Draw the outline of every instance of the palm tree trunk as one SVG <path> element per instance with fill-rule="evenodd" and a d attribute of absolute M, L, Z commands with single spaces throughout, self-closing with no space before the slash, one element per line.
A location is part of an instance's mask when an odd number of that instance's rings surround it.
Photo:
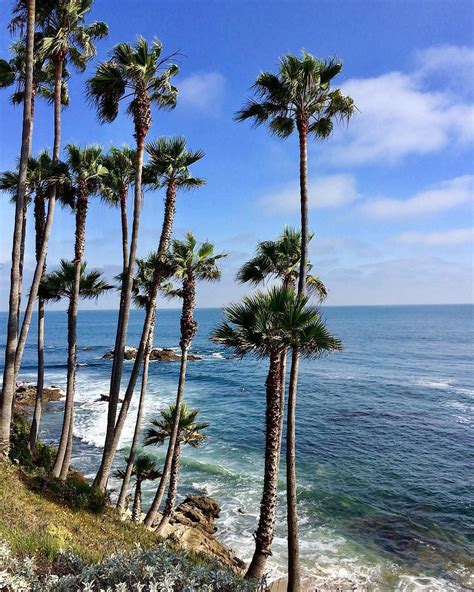
<path fill-rule="evenodd" d="M 135 492 L 133 507 L 132 512 L 132 521 L 136 522 L 140 522 L 141 512 L 141 499 L 142 495 L 141 488 L 141 480 L 137 478 Z"/>
<path fill-rule="evenodd" d="M 117 504 L 117 508 L 122 512 L 126 510 L 126 501 L 135 458 L 138 447 L 141 427 L 144 410 L 144 405 L 147 391 L 148 375 L 151 351 L 153 346 L 153 337 L 155 320 L 154 315 L 144 356 L 144 362 L 141 389 L 136 421 L 130 452 L 127 460 L 127 464 Z"/>
<path fill-rule="evenodd" d="M 178 439 L 175 446 L 171 464 L 170 477 L 168 492 L 162 518 L 156 532 L 157 535 L 162 535 L 173 514 L 176 500 L 179 475 L 180 461 L 180 455 L 181 447 Z"/>
<path fill-rule="evenodd" d="M 255 537 L 256 546 L 253 557 L 245 577 L 249 579 L 253 578 L 258 579 L 263 576 L 267 559 L 271 554 L 271 547 L 273 539 L 277 505 L 277 495 L 280 453 L 281 399 L 281 352 L 271 353 L 268 375 L 266 382 L 266 416 L 265 439 L 265 459 L 263 492 L 261 501 L 259 522 Z"/>
<path fill-rule="evenodd" d="M 37 384 L 35 402 L 35 406 L 30 430 L 29 443 L 30 449 L 33 453 L 34 451 L 39 432 L 42 410 L 42 406 L 44 383 L 44 300 L 38 297 L 38 308 L 37 355 L 38 362 L 37 375 Z M 35 196 L 34 212 L 36 241 L 35 243 L 36 259 L 39 259 L 44 238 L 45 222 L 45 205 L 44 196 L 42 190 L 38 189 Z"/>
<path fill-rule="evenodd" d="M 193 318 L 193 313 L 195 306 L 195 282 L 193 277 L 183 281 L 183 299 L 181 321 L 181 358 L 179 379 L 176 400 L 176 411 L 171 434 L 169 440 L 166 458 L 158 488 L 151 506 L 145 518 L 144 524 L 148 527 L 152 527 L 155 521 L 169 476 L 171 469 L 172 460 L 178 437 L 181 412 L 181 406 L 184 394 L 188 353 L 191 343 L 196 331 L 197 325 Z M 162 531 L 161 522 L 157 530 Z"/>
<path fill-rule="evenodd" d="M 287 476 L 287 514 L 288 536 L 288 592 L 301 592 L 301 582 L 298 531 L 296 456 L 296 417 L 297 389 L 299 370 L 299 350 L 295 347 L 292 352 L 288 401 L 286 454 Z M 301 212 L 301 251 L 300 270 L 298 282 L 298 295 L 304 295 L 306 286 L 308 239 L 308 205 L 307 160 L 307 122 L 298 122 L 300 161 L 300 190 Z"/>
<path fill-rule="evenodd" d="M 121 219 L 122 241 L 123 272 L 126 273 L 128 266 L 128 260 L 129 256 L 128 249 L 128 231 L 127 208 L 127 201 L 128 187 L 124 187 L 121 192 L 120 199 Z"/>
<path fill-rule="evenodd" d="M 26 67 L 25 98 L 23 106 L 23 120 L 21 150 L 19 172 L 19 183 L 15 211 L 15 217 L 12 248 L 12 262 L 10 278 L 9 308 L 2 391 L 0 399 L 0 459 L 8 458 L 10 447 L 10 432 L 12 412 L 12 405 L 15 389 L 15 363 L 18 340 L 18 307 L 20 276 L 20 251 L 23 209 L 26 195 L 26 180 L 28 159 L 31 149 L 31 103 L 33 82 L 35 11 L 35 0 L 27 0 Z"/>
<path fill-rule="evenodd" d="M 135 187 L 132 232 L 129 255 L 123 281 L 113 358 L 109 397 L 107 424 L 103 458 L 109 453 L 113 441 L 118 407 L 125 349 L 131 301 L 131 294 L 139 231 L 140 216 L 142 204 L 142 178 L 145 142 L 150 123 L 150 108 L 148 95 L 146 91 L 137 97 L 136 110 L 134 114 L 135 134 L 137 149 L 135 177 Z"/>
<path fill-rule="evenodd" d="M 23 205 L 22 225 L 20 252 L 19 276 L 18 299 L 18 311 L 17 315 L 18 319 L 17 332 L 20 328 L 21 308 L 21 304 L 23 284 L 23 276 L 24 260 L 25 248 L 27 225 L 27 214 L 28 204 L 26 198 Z"/>
<path fill-rule="evenodd" d="M 103 491 L 106 487 L 115 454 L 118 446 L 125 421 L 138 377 L 152 323 L 152 312 L 155 308 L 157 295 L 162 277 L 158 272 L 154 277 L 150 295 L 150 308 L 147 312 L 145 318 L 137 354 L 122 405 L 117 420 L 112 438 L 106 439 L 101 463 L 93 485 Z M 159 257 L 164 258 L 168 250 L 171 237 L 175 213 L 176 193 L 176 187 L 170 183 L 167 189 L 166 196 L 164 218 L 158 250 Z"/>
<path fill-rule="evenodd" d="M 77 346 L 77 319 L 80 291 L 81 268 L 85 242 L 85 232 L 87 212 L 87 187 L 80 187 L 76 208 L 76 227 L 74 269 L 75 274 L 68 312 L 68 345 L 67 378 L 66 397 L 64 415 L 61 437 L 52 475 L 65 481 L 68 473 L 71 454 L 73 430 L 73 414 L 76 380 Z"/>
<path fill-rule="evenodd" d="M 23 320 L 17 348 L 15 364 L 15 381 L 19 372 L 29 329 L 40 283 L 44 272 L 48 244 L 54 217 L 57 190 L 54 185 L 49 192 L 48 209 L 43 242 L 40 254 L 37 261 Z M 54 99 L 54 133 L 53 162 L 59 161 L 61 137 L 61 115 L 62 103 L 61 98 L 62 86 L 63 58 L 59 57 L 55 62 Z"/>
<path fill-rule="evenodd" d="M 38 299 L 38 334 L 37 338 L 38 356 L 37 383 L 34 412 L 31 424 L 29 439 L 29 445 L 31 452 L 34 452 L 39 432 L 42 412 L 42 408 L 44 385 L 44 299 Z"/>

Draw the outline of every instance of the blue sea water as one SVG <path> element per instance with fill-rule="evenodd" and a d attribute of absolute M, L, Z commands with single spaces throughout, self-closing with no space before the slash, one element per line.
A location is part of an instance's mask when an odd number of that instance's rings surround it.
<path fill-rule="evenodd" d="M 474 590 L 472 555 L 474 528 L 473 481 L 474 453 L 474 383 L 473 378 L 474 306 L 326 307 L 322 311 L 332 332 L 343 340 L 346 350 L 327 358 L 302 363 L 298 409 L 298 492 L 301 527 L 301 551 L 305 574 L 322 590 L 412 591 Z M 180 495 L 203 492 L 214 496 L 222 506 L 218 536 L 244 559 L 250 559 L 259 506 L 263 466 L 263 439 L 265 362 L 250 359 L 236 360 L 206 339 L 220 318 L 220 310 L 202 309 L 195 313 L 200 326 L 192 350 L 204 359 L 189 363 L 186 394 L 188 405 L 199 408 L 202 420 L 209 422 L 209 439 L 202 448 L 184 451 Z M 107 404 L 96 399 L 107 391 L 111 362 L 101 358 L 113 345 L 116 317 L 115 311 L 86 311 L 79 315 L 79 360 L 73 464 L 91 476 L 95 473 L 104 436 Z M 66 385 L 66 313 L 46 312 L 46 384 Z M 151 364 L 145 423 L 174 398 L 179 364 L 155 362 Z M 178 347 L 179 311 L 163 310 L 158 315 L 155 346 Z M 273 574 L 284 573 L 286 559 L 284 489 L 283 479 L 277 529 L 270 566 Z M 62 402 L 50 404 L 44 417 L 42 438 L 55 442 L 60 429 Z M 20 378 L 35 382 L 35 329 L 33 324 Z M 136 310 L 132 313 L 127 344 L 137 345 L 143 316 Z M 124 447 L 131 441 L 135 408 L 132 404 L 122 443 Z M 5 313 L 0 316 L 4 344 Z M 148 501 L 153 493 L 148 486 L 145 497 Z M 162 460 L 165 451 L 153 451 Z M 126 373 L 130 372 L 132 362 L 126 362 Z M 125 449 L 116 460 L 123 463 Z"/>

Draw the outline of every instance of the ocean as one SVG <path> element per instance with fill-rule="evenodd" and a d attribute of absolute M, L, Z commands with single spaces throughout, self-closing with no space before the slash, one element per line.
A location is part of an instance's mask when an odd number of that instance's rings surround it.
<path fill-rule="evenodd" d="M 473 486 L 474 450 L 473 424 L 474 420 L 474 306 L 427 306 L 323 307 L 323 314 L 331 331 L 343 340 L 346 350 L 329 357 L 302 363 L 298 407 L 298 490 L 303 571 L 322 589 L 374 591 L 453 591 L 474 589 L 473 547 L 474 523 Z M 249 358 L 237 360 L 207 339 L 222 314 L 216 309 L 199 309 L 195 314 L 200 328 L 191 351 L 203 359 L 189 363 L 185 398 L 189 406 L 199 408 L 201 419 L 209 423 L 207 443 L 198 449 L 183 450 L 180 496 L 201 492 L 213 496 L 223 508 L 218 523 L 218 537 L 246 561 L 251 557 L 262 483 L 266 362 Z M 73 465 L 92 478 L 97 468 L 106 425 L 107 404 L 97 399 L 108 390 L 111 362 L 101 357 L 113 347 L 116 311 L 82 311 L 79 316 L 78 374 Z M 46 312 L 46 384 L 66 385 L 66 312 Z M 174 399 L 179 363 L 151 362 L 145 425 Z M 270 569 L 274 577 L 286 571 L 284 469 L 282 465 L 281 497 Z M 163 310 L 158 313 L 155 346 L 178 348 L 179 310 Z M 43 418 L 42 438 L 56 443 L 60 431 L 62 402 L 50 404 Z M 20 379 L 36 381 L 34 319 Z M 132 311 L 127 344 L 137 345 L 141 327 L 142 312 Z M 131 408 L 122 443 L 125 448 L 132 438 L 136 399 Z M 145 504 L 153 496 L 152 486 L 145 486 Z M 3 350 L 6 314 L 0 315 Z M 164 450 L 150 448 L 159 460 L 164 458 Z M 117 463 L 122 465 L 126 449 L 117 454 Z M 125 376 L 130 372 L 132 362 L 125 362 Z"/>

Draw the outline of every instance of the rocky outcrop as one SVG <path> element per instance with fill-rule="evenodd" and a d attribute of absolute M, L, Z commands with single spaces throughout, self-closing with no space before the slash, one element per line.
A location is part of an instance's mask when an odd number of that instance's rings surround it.
<path fill-rule="evenodd" d="M 208 496 L 188 496 L 176 509 L 173 516 L 164 533 L 165 538 L 182 549 L 212 556 L 227 565 L 235 572 L 241 574 L 245 572 L 246 564 L 240 559 L 228 548 L 216 539 L 214 535 L 217 530 L 215 522 L 220 513 L 220 508 L 217 502 Z"/>
<path fill-rule="evenodd" d="M 15 405 L 18 410 L 26 407 L 34 406 L 36 397 L 37 385 L 28 382 L 24 382 L 17 385 L 15 396 Z M 43 403 L 48 403 L 53 401 L 57 401 L 64 397 L 65 395 L 64 391 L 57 385 L 51 385 L 48 387 L 44 387 L 43 392 Z"/>
<path fill-rule="evenodd" d="M 167 362 L 178 361 L 181 359 L 181 355 L 176 352 L 172 349 L 166 348 L 152 348 L 150 355 L 150 361 L 158 361 Z M 124 360 L 132 360 L 136 358 L 139 349 L 132 347 L 126 347 L 124 353 Z M 193 354 L 188 354 L 188 360 L 193 361 L 202 360 L 200 356 Z M 113 350 L 104 354 L 103 359 L 113 359 L 114 354 Z"/>

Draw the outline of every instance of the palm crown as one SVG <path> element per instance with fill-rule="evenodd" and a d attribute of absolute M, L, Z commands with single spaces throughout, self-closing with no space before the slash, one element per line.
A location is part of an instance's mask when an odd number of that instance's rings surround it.
<path fill-rule="evenodd" d="M 61 205 L 68 206 L 73 206 L 73 201 L 70 194 L 65 187 L 68 181 L 68 168 L 66 163 L 60 162 L 55 163 L 48 152 L 44 150 L 36 157 L 30 157 L 28 163 L 26 183 L 27 187 L 27 199 L 30 200 L 32 192 L 39 191 L 45 194 L 49 188 L 55 185 L 59 187 L 58 197 Z M 18 171 L 5 171 L 0 176 L 0 190 L 10 193 L 12 197 L 12 201 L 15 201 L 18 189 Z"/>
<path fill-rule="evenodd" d="M 322 140 L 332 133 L 333 119 L 349 119 L 355 110 L 354 101 L 349 97 L 344 95 L 338 90 L 331 90 L 330 85 L 332 80 L 342 69 L 342 63 L 336 59 L 322 60 L 304 51 L 300 57 L 288 54 L 280 59 L 278 74 L 263 71 L 254 83 L 253 88 L 256 98 L 250 99 L 245 107 L 236 114 L 236 121 L 252 119 L 256 125 L 267 123 L 272 133 L 283 138 L 288 137 L 296 128 L 305 133 L 311 133 Z"/>
<path fill-rule="evenodd" d="M 305 357 L 317 357 L 329 352 L 342 349 L 342 343 L 330 334 L 317 309 L 308 305 L 308 298 L 297 294 L 291 289 L 283 287 L 273 287 L 267 292 L 258 292 L 254 295 L 244 297 L 241 303 L 233 304 L 224 308 L 225 320 L 211 333 L 211 340 L 235 351 L 236 355 L 243 356 L 250 353 L 261 359 L 291 347 L 298 347 Z"/>
<path fill-rule="evenodd" d="M 150 456 L 144 453 L 141 453 L 136 455 L 132 465 L 132 475 L 136 477 L 137 481 L 141 482 L 146 481 L 152 481 L 160 478 L 162 474 L 155 462 Z M 115 472 L 115 478 L 123 479 L 125 475 L 124 469 L 120 469 Z"/>
<path fill-rule="evenodd" d="M 178 66 L 169 63 L 170 57 L 162 57 L 162 43 L 158 40 L 154 40 L 150 46 L 145 39 L 140 37 L 135 46 L 125 43 L 118 44 L 113 50 L 109 61 L 104 62 L 99 65 L 94 76 L 88 82 L 88 96 L 92 103 L 96 105 L 99 121 L 110 122 L 118 116 L 119 101 L 126 97 L 132 97 L 128 110 L 135 118 L 139 117 L 143 120 L 135 123 L 145 125 L 147 131 L 151 121 L 151 115 L 149 111 L 150 103 L 154 103 L 161 108 L 175 108 L 178 91 L 169 80 L 178 73 Z"/>
<path fill-rule="evenodd" d="M 214 254 L 214 244 L 206 241 L 198 245 L 197 240 L 191 232 L 188 232 L 184 240 L 173 239 L 170 257 L 175 266 L 174 275 L 178 278 L 186 278 L 191 275 L 198 280 L 214 281 L 220 278 L 221 273 L 217 265 L 217 261 L 227 255 L 223 254 Z"/>
<path fill-rule="evenodd" d="M 12 44 L 11 49 L 12 56 L 10 60 L 6 60 L 0 59 L 0 89 L 14 85 L 15 89 L 10 99 L 13 105 L 22 103 L 25 95 L 26 73 L 26 46 L 23 40 Z M 33 73 L 33 84 L 34 94 L 46 99 L 50 102 L 53 102 L 54 92 L 54 68 L 51 64 L 45 62 L 36 52 L 34 56 Z M 69 102 L 68 87 L 66 82 L 69 77 L 69 73 L 63 65 L 61 96 L 61 101 L 63 106 L 67 106 Z"/>
<path fill-rule="evenodd" d="M 89 60 L 96 55 L 95 41 L 105 37 L 108 33 L 108 27 L 104 22 L 98 21 L 87 26 L 85 18 L 91 8 L 93 0 L 57 0 L 47 9 L 47 3 L 43 2 L 45 10 L 40 12 L 38 21 L 42 29 L 41 54 L 50 58 L 52 62 L 62 61 L 71 63 L 78 71 L 84 71 Z"/>
<path fill-rule="evenodd" d="M 208 436 L 201 432 L 206 429 L 209 424 L 197 421 L 197 416 L 199 412 L 197 409 L 189 409 L 186 404 L 181 404 L 180 409 L 181 409 L 179 421 L 178 436 L 178 442 L 182 444 L 187 444 L 193 447 L 201 445 Z M 152 427 L 148 428 L 144 442 L 145 445 L 162 445 L 166 439 L 170 437 L 173 429 L 173 425 L 177 409 L 176 405 L 173 404 L 168 407 L 160 411 L 160 418 L 152 420 Z"/>
<path fill-rule="evenodd" d="M 62 259 L 60 262 L 59 269 L 44 275 L 39 288 L 38 295 L 45 300 L 54 301 L 58 301 L 62 298 L 70 298 L 73 294 L 75 278 L 75 266 L 73 262 Z M 86 272 L 87 262 L 81 263 L 80 280 L 80 297 L 84 299 L 96 299 L 105 292 L 114 288 L 103 279 L 100 271 L 95 269 Z"/>
<path fill-rule="evenodd" d="M 162 283 L 169 279 L 175 273 L 175 266 L 170 258 L 163 260 L 159 257 L 157 252 L 152 252 L 146 259 L 142 258 L 136 258 L 136 264 L 137 268 L 133 279 L 132 292 L 135 305 L 140 308 L 146 308 L 150 303 L 155 274 L 160 276 Z M 168 293 L 167 288 L 168 284 L 163 284 L 161 288 L 165 290 L 166 296 Z"/>
<path fill-rule="evenodd" d="M 255 256 L 241 267 L 237 274 L 237 280 L 242 283 L 260 284 L 270 277 L 282 279 L 284 286 L 292 287 L 299 276 L 299 271 L 301 255 L 301 233 L 293 228 L 285 227 L 281 235 L 275 240 L 269 240 L 258 243 Z M 310 292 L 314 292 L 322 302 L 327 296 L 327 291 L 323 283 L 318 276 L 306 275 L 306 285 Z M 312 268 L 308 265 L 308 271 Z"/>
<path fill-rule="evenodd" d="M 124 146 L 121 148 L 112 147 L 103 159 L 103 163 L 107 171 L 101 191 L 105 200 L 113 204 L 119 203 L 121 193 L 127 190 L 129 186 L 134 182 L 135 174 L 136 150 Z"/>
<path fill-rule="evenodd" d="M 157 140 L 146 145 L 146 151 L 148 152 L 150 159 L 148 163 L 144 168 L 144 182 L 152 188 L 157 189 L 165 186 L 171 183 L 176 187 L 186 190 L 205 185 L 205 180 L 201 178 L 192 176 L 189 167 L 204 157 L 204 152 L 200 150 L 192 151 L 186 149 L 186 139 L 182 136 L 168 138 L 162 137 Z"/>
<path fill-rule="evenodd" d="M 100 146 L 89 146 L 82 148 L 73 144 L 66 145 L 67 159 L 69 169 L 70 183 L 73 190 L 77 192 L 81 186 L 86 186 L 88 194 L 96 192 L 100 189 L 102 180 L 104 179 L 108 172 L 107 168 L 103 165 L 102 150 Z"/>

